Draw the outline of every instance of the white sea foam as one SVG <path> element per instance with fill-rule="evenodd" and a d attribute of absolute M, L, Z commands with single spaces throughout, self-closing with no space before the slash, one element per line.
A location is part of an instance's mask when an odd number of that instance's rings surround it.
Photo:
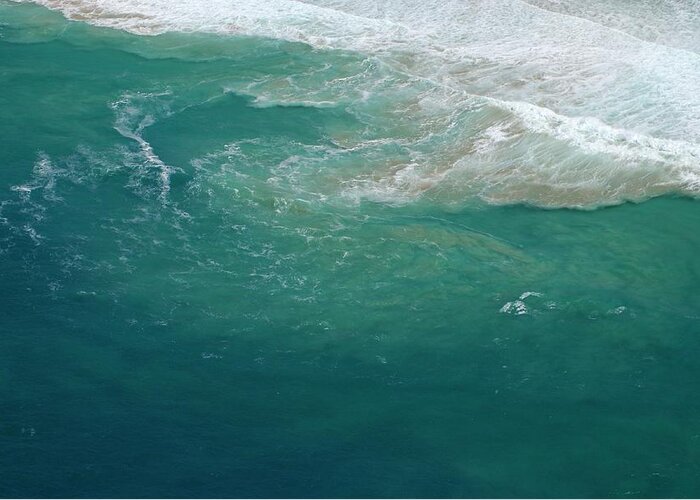
<path fill-rule="evenodd" d="M 524 301 L 530 297 L 542 297 L 542 293 L 529 291 L 521 294 L 517 300 L 507 302 L 499 310 L 500 313 L 516 315 L 517 316 L 531 314 L 531 308 Z M 554 307 L 549 307 L 547 308 L 551 309 Z"/>
<path fill-rule="evenodd" d="M 584 2 L 573 0 L 524 0 L 533 5 L 557 12 L 586 19 L 626 33 L 644 40 L 685 49 L 696 53 L 700 52 L 700 37 L 697 30 L 700 25 L 700 2 L 696 0 L 637 0 L 632 4 L 623 0 L 588 0 Z"/>
<path fill-rule="evenodd" d="M 155 122 L 155 117 L 144 109 L 144 103 L 152 104 L 155 98 L 169 95 L 165 93 L 161 94 L 126 94 L 119 100 L 111 105 L 116 114 L 115 128 L 123 137 L 133 140 L 138 144 L 146 166 L 157 169 L 159 173 L 160 192 L 159 197 L 162 202 L 167 202 L 170 189 L 170 178 L 175 169 L 163 162 L 153 149 L 150 143 L 144 139 L 142 135 L 144 130 Z M 161 114 L 167 114 L 167 112 L 160 109 Z"/>
<path fill-rule="evenodd" d="M 315 0 L 311 2 L 276 0 L 271 2 L 215 0 L 204 2 L 186 0 L 37 0 L 41 4 L 60 10 L 69 17 L 142 34 L 154 34 L 170 31 L 200 31 L 254 35 L 301 41 L 320 47 L 349 49 L 374 54 L 412 73 L 475 93 L 509 101 L 523 101 L 569 115 L 595 116 L 612 125 L 673 138 L 700 138 L 700 55 L 646 41 L 588 20 L 543 9 L 518 0 L 472 1 L 450 0 L 442 2 L 409 0 Z"/>
<path fill-rule="evenodd" d="M 700 4 L 695 0 L 679 5 L 673 0 L 654 2 L 647 0 L 633 6 L 612 1 L 575 2 L 568 0 L 384 0 L 275 0 L 268 3 L 250 0 L 36 0 L 74 19 L 148 35 L 171 31 L 253 35 L 303 42 L 317 47 L 357 51 L 403 75 L 405 85 L 432 85 L 435 90 L 424 94 L 413 107 L 406 105 L 406 122 L 421 121 L 423 135 L 413 140 L 412 160 L 346 182 L 352 196 L 399 200 L 410 199 L 434 189 L 477 194 L 493 202 L 527 202 L 550 206 L 585 206 L 639 199 L 671 191 L 694 195 L 700 192 L 700 57 L 696 40 L 700 40 Z M 262 85 L 248 89 L 260 106 L 289 103 L 323 107 L 338 103 L 333 83 L 319 92 L 291 85 L 282 92 Z M 487 123 L 480 133 L 450 136 L 455 110 L 471 107 L 501 110 L 507 114 Z M 119 131 L 139 143 L 144 156 L 162 171 L 162 187 L 166 197 L 170 172 L 144 140 L 137 125 Z M 357 93 L 367 100 L 374 90 L 366 83 Z M 424 144 L 443 136 L 439 146 L 428 152 Z"/>

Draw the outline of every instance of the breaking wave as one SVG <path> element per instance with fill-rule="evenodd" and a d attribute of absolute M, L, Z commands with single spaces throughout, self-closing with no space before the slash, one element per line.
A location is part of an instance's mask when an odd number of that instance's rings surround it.
<path fill-rule="evenodd" d="M 366 65 L 343 81 L 326 76 L 325 68 L 314 68 L 300 85 L 268 85 L 258 82 L 232 90 L 253 96 L 257 106 L 298 105 L 321 107 L 345 106 L 383 131 L 375 137 L 335 138 L 338 149 L 332 156 L 353 159 L 368 166 L 338 174 L 340 190 L 348 198 L 404 203 L 426 195 L 452 202 L 474 195 L 493 203 L 527 203 L 548 207 L 594 207 L 672 193 L 695 196 L 700 192 L 700 57 L 698 51 L 700 3 L 643 1 L 623 9 L 614 3 L 537 0 L 460 1 L 278 0 L 267 2 L 214 0 L 203 2 L 184 0 L 38 0 L 41 5 L 61 11 L 68 18 L 143 35 L 156 35 L 168 32 L 203 32 L 237 36 L 254 36 L 302 42 L 318 49 L 351 51 L 365 57 Z M 139 117 L 139 123 L 116 125 L 121 134 L 136 141 L 150 164 L 161 171 L 162 197 L 167 197 L 170 168 L 161 161 L 140 133 L 148 124 L 148 117 Z M 376 160 L 388 146 L 398 156 Z M 128 116 L 128 107 L 122 107 L 119 116 Z"/>

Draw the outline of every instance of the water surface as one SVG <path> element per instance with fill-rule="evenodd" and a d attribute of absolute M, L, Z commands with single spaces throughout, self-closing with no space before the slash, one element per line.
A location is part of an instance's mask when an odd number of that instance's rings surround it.
<path fill-rule="evenodd" d="M 243 1 L 233 11 L 220 1 L 203 10 L 192 2 L 151 2 L 42 2 L 64 14 L 31 4 L 0 2 L 0 497 L 693 497 L 700 491 L 700 287 L 698 178 L 699 122 L 697 37 L 697 4 L 687 3 L 682 19 L 642 1 L 636 11 L 624 11 L 614 2 L 595 2 L 586 8 L 565 3 L 447 2 L 442 11 L 360 2 L 282 2 L 257 9 Z M 655 31 L 635 29 L 630 20 L 658 19 Z M 475 14 L 471 30 L 458 30 L 459 20 Z"/>

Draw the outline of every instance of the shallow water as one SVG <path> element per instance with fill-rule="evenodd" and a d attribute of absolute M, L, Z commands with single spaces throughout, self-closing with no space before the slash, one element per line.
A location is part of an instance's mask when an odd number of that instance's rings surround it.
<path fill-rule="evenodd" d="M 565 47 L 534 29 L 529 43 L 551 48 L 546 60 L 521 66 L 516 52 L 490 50 L 509 41 L 482 25 L 468 36 L 450 24 L 422 13 L 429 52 L 407 45 L 416 27 L 392 1 L 348 23 L 347 5 L 284 3 L 256 13 L 243 2 L 230 20 L 213 8 L 188 16 L 193 2 L 174 2 L 168 11 L 156 1 L 92 4 L 131 9 L 130 16 L 86 9 L 64 13 L 102 26 L 67 21 L 58 13 L 35 5 L 0 2 L 0 298 L 0 496 L 138 497 L 416 497 L 697 497 L 700 486 L 700 296 L 698 150 L 697 48 L 682 30 L 619 34 L 628 21 L 614 8 L 560 14 L 536 9 L 512 19 L 513 45 L 529 26 L 548 27 L 596 21 L 591 51 L 576 59 L 576 37 Z M 613 75 L 603 50 L 613 44 L 647 58 Z M 478 21 L 496 19 L 509 4 L 494 2 Z M 439 52 L 444 55 L 442 78 L 428 60 Z M 696 4 L 687 4 L 686 26 L 695 29 Z M 562 76 L 574 64 L 579 76 Z M 82 5 L 46 1 L 48 6 Z"/>

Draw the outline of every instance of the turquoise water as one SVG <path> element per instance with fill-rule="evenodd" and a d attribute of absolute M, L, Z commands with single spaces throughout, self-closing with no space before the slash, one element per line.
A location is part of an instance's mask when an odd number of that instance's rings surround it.
<path fill-rule="evenodd" d="M 469 96 L 408 71 L 413 54 L 376 54 L 276 38 L 189 30 L 147 36 L 70 21 L 42 7 L 0 1 L 0 497 L 691 497 L 700 495 L 700 207 L 688 178 L 697 166 L 693 96 L 675 111 L 671 101 L 660 115 L 650 102 L 627 114 L 611 109 L 605 123 L 621 126 L 647 114 L 656 117 L 623 134 L 589 121 L 571 122 L 545 114 L 537 129 L 518 106 Z M 575 102 L 556 101 L 562 112 L 605 107 L 583 97 Z M 537 105 L 555 99 L 541 87 Z M 468 88 L 484 87 L 504 68 Z"/>

